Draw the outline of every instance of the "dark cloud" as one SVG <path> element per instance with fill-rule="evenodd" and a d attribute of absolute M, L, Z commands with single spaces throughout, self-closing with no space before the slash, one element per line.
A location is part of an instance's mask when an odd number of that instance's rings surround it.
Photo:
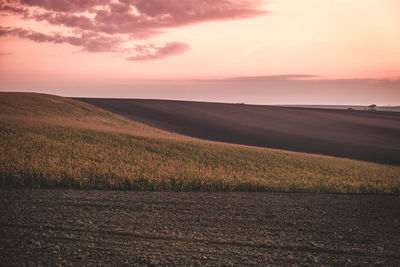
<path fill-rule="evenodd" d="M 197 23 L 216 20 L 231 20 L 251 17 L 267 13 L 266 11 L 260 9 L 261 3 L 257 0 L 122 0 L 116 1 L 106 0 L 23 0 L 12 2 L 0 0 L 1 12 L 22 13 L 24 18 L 47 22 L 52 25 L 65 26 L 79 35 L 75 37 L 69 37 L 51 36 L 32 32 L 23 36 L 17 34 L 18 36 L 40 42 L 44 40 L 57 43 L 68 43 L 84 47 L 88 51 L 103 51 L 108 47 L 114 52 L 119 39 L 113 36 L 127 35 L 136 39 L 148 38 L 162 32 L 166 29 Z M 147 46 L 148 51 L 143 53 L 138 52 L 136 56 L 130 57 L 129 60 L 139 61 L 143 60 L 164 58 L 168 55 L 174 55 L 185 52 L 189 47 L 179 42 L 171 42 L 162 47 Z M 29 12 L 29 7 L 39 7 L 33 12 Z M 98 36 L 89 39 L 86 34 Z"/>
<path fill-rule="evenodd" d="M 143 61 L 161 59 L 174 55 L 182 53 L 189 49 L 188 45 L 183 43 L 177 42 L 171 42 L 162 47 L 157 47 L 153 45 L 147 46 L 137 46 L 135 50 L 139 53 L 136 56 L 127 58 L 127 60 L 134 61 Z"/>

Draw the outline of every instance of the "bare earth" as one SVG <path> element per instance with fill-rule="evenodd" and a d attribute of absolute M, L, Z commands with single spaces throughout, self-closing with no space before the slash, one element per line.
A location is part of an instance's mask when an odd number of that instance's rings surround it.
<path fill-rule="evenodd" d="M 123 116 L 127 118 L 169 131 L 203 139 L 255 146 L 342 157 L 395 165 L 400 165 L 400 112 L 374 112 L 351 110 L 282 107 L 216 103 L 165 100 L 119 99 L 82 98 L 80 100 Z"/>
<path fill-rule="evenodd" d="M 378 195 L 298 194 L 250 193 L 215 193 L 84 191 L 60 190 L 1 190 L 0 245 L 0 265 L 21 265 L 25 264 L 64 265 L 159 265 L 263 265 L 267 264 L 280 265 L 301 264 L 320 265 L 329 264 L 346 265 L 400 265 L 400 196 Z"/>

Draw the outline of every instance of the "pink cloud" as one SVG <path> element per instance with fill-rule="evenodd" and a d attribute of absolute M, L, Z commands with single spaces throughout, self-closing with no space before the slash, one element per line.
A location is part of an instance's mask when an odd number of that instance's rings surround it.
<path fill-rule="evenodd" d="M 52 24 L 78 28 L 82 30 L 92 30 L 112 34 L 131 34 L 139 36 L 143 36 L 146 31 L 150 32 L 150 36 L 159 32 L 163 28 L 171 28 L 213 20 L 224 20 L 245 18 L 267 13 L 265 11 L 257 9 L 258 5 L 257 2 L 225 0 L 216 1 L 212 0 L 200 0 L 196 1 L 186 0 L 122 0 L 117 3 L 111 3 L 104 1 L 83 1 L 82 6 L 77 5 L 76 1 L 66 1 L 70 4 L 64 4 L 65 1 L 40 1 L 24 0 L 24 2 L 44 8 L 48 12 L 32 15 L 33 18 L 40 21 L 44 20 Z M 89 11 L 95 15 L 94 19 L 84 16 L 75 14 L 76 11 Z M 95 10 L 94 7 L 102 5 L 101 10 Z"/>
<path fill-rule="evenodd" d="M 8 0 L 0 0 L 0 14 L 3 15 L 23 15 L 28 12 L 28 9 L 27 9 L 23 7 L 17 2 L 12 2 Z"/>
<path fill-rule="evenodd" d="M 34 6 L 43 8 L 47 10 L 59 11 L 64 12 L 81 12 L 86 11 L 93 7 L 110 3 L 110 0 L 20 0 L 21 4 L 29 6 Z"/>
<path fill-rule="evenodd" d="M 123 41 L 121 38 L 115 37 L 108 37 L 97 34 L 89 34 L 83 33 L 78 36 L 64 36 L 60 34 L 47 35 L 42 33 L 24 29 L 20 28 L 8 28 L 0 27 L 0 37 L 7 36 L 17 36 L 21 38 L 27 39 L 38 42 L 47 42 L 60 44 L 65 43 L 83 48 L 83 50 L 91 52 L 117 52 L 122 51 L 120 46 Z"/>
<path fill-rule="evenodd" d="M 251 76 L 235 77 L 224 79 L 213 79 L 195 80 L 196 82 L 215 83 L 230 83 L 228 84 L 237 83 L 258 83 L 276 81 L 303 81 L 316 79 L 322 77 L 318 75 L 308 74 L 284 74 L 282 75 L 271 75 L 255 76 Z"/>
<path fill-rule="evenodd" d="M 141 61 L 161 59 L 165 58 L 169 56 L 176 55 L 184 52 L 188 50 L 189 46 L 186 44 L 178 42 L 171 42 L 162 47 L 157 47 L 152 45 L 148 46 L 137 46 L 136 49 L 139 53 L 135 56 L 127 58 L 127 60 L 134 61 Z"/>
<path fill-rule="evenodd" d="M 82 30 L 93 30 L 94 28 L 93 21 L 89 18 L 85 16 L 71 14 L 65 13 L 49 12 L 45 12 L 47 13 L 36 14 L 31 17 L 35 19 L 35 20 L 40 21 L 45 21 L 51 24 L 56 25 L 61 25 Z"/>
<path fill-rule="evenodd" d="M 27 9 L 19 7 L 7 5 L 5 4 L 0 6 L 0 12 L 7 13 L 11 13 L 22 14 L 28 11 L 27 10 Z"/>
<path fill-rule="evenodd" d="M 303 79 L 316 78 L 320 77 L 319 75 L 305 74 L 285 74 L 281 75 L 273 75 L 257 76 L 237 77 L 230 79 L 232 81 L 262 81 L 281 80 L 296 80 Z"/>
<path fill-rule="evenodd" d="M 252 17 L 258 15 L 265 14 L 265 11 L 257 9 L 258 5 L 257 2 L 244 1 L 222 0 L 217 1 L 211 0 L 199 0 L 195 1 L 189 0 L 122 0 L 126 4 L 119 3 L 119 9 L 110 8 L 98 11 L 95 16 L 94 23 L 99 31 L 103 31 L 109 33 L 135 33 L 135 31 L 152 30 L 177 27 L 197 23 L 214 20 L 225 20 Z M 131 12 L 134 8 L 137 12 L 135 13 Z"/>
<path fill-rule="evenodd" d="M 43 21 L 53 25 L 66 27 L 78 35 L 69 37 L 56 35 L 52 36 L 35 32 L 25 31 L 23 35 L 21 29 L 14 35 L 40 42 L 67 43 L 82 47 L 86 50 L 94 52 L 108 50 L 114 53 L 122 41 L 120 37 L 115 36 L 126 35 L 125 40 L 149 38 L 168 29 L 196 23 L 217 20 L 231 20 L 252 17 L 267 13 L 266 11 L 259 9 L 260 5 L 259 0 L 132 0 L 120 0 L 116 2 L 109 0 L 21 0 L 17 2 L 8 3 L 3 0 L 0 5 L 0 12 L 22 13 L 24 19 L 33 19 L 39 22 Z M 179 42 L 170 42 L 161 47 L 156 47 L 149 44 L 146 52 L 135 50 L 137 55 L 127 58 L 130 60 L 139 61 L 151 59 L 158 59 L 182 53 L 188 50 L 188 46 Z M 28 11 L 30 7 L 39 7 L 40 9 L 33 12 Z M 91 15 L 81 14 L 88 11 Z"/>

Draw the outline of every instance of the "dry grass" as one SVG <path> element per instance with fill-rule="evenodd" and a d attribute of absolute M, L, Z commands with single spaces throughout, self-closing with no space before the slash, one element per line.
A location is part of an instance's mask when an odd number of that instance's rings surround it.
<path fill-rule="evenodd" d="M 141 123 L 128 120 L 120 116 L 85 103 L 67 98 L 44 94 L 26 93 L 0 93 L 0 115 L 2 120 L 12 120 L 23 121 L 27 123 L 32 122 L 39 124 L 45 123 L 67 127 L 93 129 L 101 131 L 132 134 L 145 136 L 171 138 L 174 139 L 191 138 L 164 131 L 159 129 L 153 128 Z"/>
<path fill-rule="evenodd" d="M 322 156 L 200 141 L 155 129 L 142 124 L 129 121 L 110 113 L 81 102 L 61 97 L 36 94 L 24 94 L 0 93 L 0 181 L 2 186 L 43 188 L 50 187 L 97 189 L 149 190 L 199 190 L 307 192 L 376 193 L 400 193 L 400 167 Z"/>

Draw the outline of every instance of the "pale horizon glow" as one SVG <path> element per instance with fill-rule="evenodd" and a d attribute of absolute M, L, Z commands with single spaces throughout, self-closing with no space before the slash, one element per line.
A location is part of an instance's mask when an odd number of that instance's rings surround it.
<path fill-rule="evenodd" d="M 117 1 L 99 0 L 87 0 L 88 7 L 80 5 L 80 1 L 54 0 L 45 1 L 23 0 L 10 3 L 0 0 L 0 91 L 21 91 L 51 93 L 63 96 L 169 99 L 220 102 L 243 102 L 255 104 L 298 104 L 367 105 L 373 103 L 380 105 L 400 105 L 400 2 L 396 0 L 331 1 L 311 0 L 306 2 L 285 0 L 243 1 L 222 0 L 217 2 L 206 0 L 193 1 L 181 0 L 138 0 L 136 6 L 128 6 Z M 144 14 L 151 23 L 144 22 L 137 17 Z M 105 10 L 101 15 L 99 9 Z"/>

